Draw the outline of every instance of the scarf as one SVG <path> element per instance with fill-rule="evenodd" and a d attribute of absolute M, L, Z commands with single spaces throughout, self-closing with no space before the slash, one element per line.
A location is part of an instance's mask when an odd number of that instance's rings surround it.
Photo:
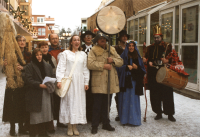
<path fill-rule="evenodd" d="M 48 52 L 47 55 L 44 55 L 43 53 L 43 58 L 46 62 L 50 62 L 48 63 L 52 66 L 53 70 L 55 67 L 52 61 L 52 57 Z"/>
<path fill-rule="evenodd" d="M 85 44 L 86 50 L 85 48 L 85 52 L 88 56 L 88 54 L 92 47 L 92 45 L 88 46 Z"/>
<path fill-rule="evenodd" d="M 37 59 L 36 56 L 36 55 L 33 51 L 32 57 L 32 61 L 35 65 L 36 63 L 36 65 L 39 69 L 41 73 L 42 78 L 44 79 L 46 75 L 45 72 L 43 59 L 40 63 Z"/>

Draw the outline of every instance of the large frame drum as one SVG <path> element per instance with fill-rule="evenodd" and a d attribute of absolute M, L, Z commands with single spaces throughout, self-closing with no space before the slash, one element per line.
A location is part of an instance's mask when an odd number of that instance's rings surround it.
<path fill-rule="evenodd" d="M 156 80 L 157 82 L 165 85 L 168 86 L 175 88 L 180 90 L 185 88 L 188 82 L 188 78 L 187 76 L 181 75 L 174 71 L 165 67 L 161 67 L 158 71 L 156 75 Z"/>

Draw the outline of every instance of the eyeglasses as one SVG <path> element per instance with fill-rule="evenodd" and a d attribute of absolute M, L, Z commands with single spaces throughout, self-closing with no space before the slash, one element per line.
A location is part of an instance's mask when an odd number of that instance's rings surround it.
<path fill-rule="evenodd" d="M 18 42 L 26 42 L 26 40 L 18 40 Z"/>
<path fill-rule="evenodd" d="M 92 36 L 90 35 L 86 35 L 85 38 L 92 38 Z"/>

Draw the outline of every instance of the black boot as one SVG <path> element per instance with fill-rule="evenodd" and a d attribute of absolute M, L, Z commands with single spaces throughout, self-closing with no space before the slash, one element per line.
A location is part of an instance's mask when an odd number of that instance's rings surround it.
<path fill-rule="evenodd" d="M 92 127 L 91 133 L 93 134 L 97 134 L 98 128 L 96 127 Z"/>
<path fill-rule="evenodd" d="M 107 125 L 103 125 L 102 128 L 102 129 L 110 131 L 115 131 L 115 127 L 114 129 L 110 124 L 105 124 Z"/>
<path fill-rule="evenodd" d="M 26 131 L 24 125 L 23 127 L 23 123 L 19 123 L 18 126 L 19 124 L 19 128 L 18 133 L 20 134 L 27 135 L 30 134 Z"/>
<path fill-rule="evenodd" d="M 158 120 L 162 118 L 162 114 L 157 114 L 157 116 L 153 119 Z"/>
<path fill-rule="evenodd" d="M 10 123 L 10 130 L 9 134 L 10 132 L 10 136 L 17 136 L 16 132 L 15 131 L 15 123 Z"/>
<path fill-rule="evenodd" d="M 63 124 L 64 123 L 57 122 L 57 127 L 63 128 L 67 128 L 67 125 Z"/>
<path fill-rule="evenodd" d="M 168 120 L 173 121 L 171 122 L 176 122 L 176 119 L 172 116 L 174 115 L 168 115 Z"/>

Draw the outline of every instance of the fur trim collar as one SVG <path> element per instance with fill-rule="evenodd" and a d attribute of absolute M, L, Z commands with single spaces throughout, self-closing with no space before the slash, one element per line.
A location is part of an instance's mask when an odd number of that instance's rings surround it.
<path fill-rule="evenodd" d="M 94 45 L 96 46 L 93 46 L 91 50 L 93 51 L 95 55 L 99 56 L 103 55 L 103 54 L 105 50 L 101 47 L 98 45 Z M 113 56 L 115 53 L 115 48 L 111 46 L 110 47 L 110 52 Z M 108 52 L 109 46 L 108 48 L 108 43 L 107 46 L 106 52 Z"/>

